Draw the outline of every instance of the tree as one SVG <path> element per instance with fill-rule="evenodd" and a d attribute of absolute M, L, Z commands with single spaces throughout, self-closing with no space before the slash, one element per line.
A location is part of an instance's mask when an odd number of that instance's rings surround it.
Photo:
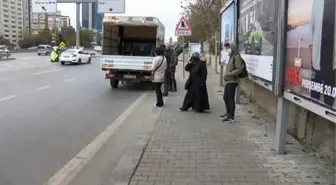
<path fill-rule="evenodd" d="M 80 35 L 80 45 L 86 47 L 91 47 L 91 44 L 93 41 L 94 36 L 96 36 L 96 33 L 90 30 L 81 30 Z"/>
<path fill-rule="evenodd" d="M 1 35 L 0 36 L 0 45 L 8 45 L 6 46 L 10 45 L 10 42 Z"/>
<path fill-rule="evenodd" d="M 168 45 L 173 45 L 173 39 L 174 38 L 170 37 L 168 43 L 170 44 Z"/>
<path fill-rule="evenodd" d="M 192 35 L 185 37 L 185 42 L 189 41 L 193 42 L 197 42 L 201 41 L 210 40 L 210 51 L 214 53 L 216 43 L 215 40 L 219 38 L 219 34 L 216 34 L 216 32 L 219 32 L 220 18 L 220 11 L 227 1 L 228 0 L 212 0 L 212 4 L 213 5 L 209 6 L 211 0 L 196 0 L 191 2 L 188 6 L 184 7 L 184 13 L 187 20 L 192 29 Z M 178 38 L 179 42 L 182 38 Z"/>
<path fill-rule="evenodd" d="M 61 34 L 57 31 L 51 31 L 47 29 L 40 31 L 37 35 L 33 35 L 25 34 L 23 40 L 19 41 L 19 46 L 22 48 L 27 48 L 35 46 L 42 44 L 48 44 L 52 45 L 52 35 L 56 33 L 56 44 L 59 45 L 61 41 L 60 40 L 59 34 Z M 81 30 L 80 33 L 80 45 L 86 47 L 91 47 L 91 42 L 93 41 L 93 37 L 96 36 L 96 33 L 90 30 Z M 74 30 L 73 29 L 69 29 L 63 32 L 62 30 L 62 34 L 65 44 L 68 46 L 72 46 L 76 45 L 76 34 Z M 1 43 L 1 39 L 0 37 L 0 41 Z M 100 38 L 101 40 L 101 35 Z"/>

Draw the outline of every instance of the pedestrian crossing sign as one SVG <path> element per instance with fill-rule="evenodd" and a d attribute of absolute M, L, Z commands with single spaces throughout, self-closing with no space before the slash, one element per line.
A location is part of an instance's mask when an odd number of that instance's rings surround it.
<path fill-rule="evenodd" d="M 184 17 L 181 17 L 181 18 L 177 25 L 176 24 L 175 32 L 175 36 L 190 36 L 192 34 L 191 29 L 191 28 L 187 22 Z"/>
<path fill-rule="evenodd" d="M 62 41 L 59 45 L 59 48 L 62 50 L 64 50 L 66 47 L 65 43 L 63 42 Z"/>
<path fill-rule="evenodd" d="M 57 62 L 57 60 L 59 56 L 54 50 L 51 50 L 50 56 L 51 62 Z"/>

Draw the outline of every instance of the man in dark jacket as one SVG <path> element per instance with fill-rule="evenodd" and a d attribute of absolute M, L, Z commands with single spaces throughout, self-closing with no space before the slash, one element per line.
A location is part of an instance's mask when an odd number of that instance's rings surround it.
<path fill-rule="evenodd" d="M 225 44 L 225 48 L 230 58 L 224 72 L 224 79 L 225 83 L 223 99 L 224 99 L 226 110 L 226 114 L 220 115 L 223 119 L 223 121 L 229 121 L 231 124 L 234 120 L 236 103 L 235 102 L 235 95 L 236 87 L 238 86 L 239 82 L 239 77 L 238 75 L 242 73 L 243 67 L 244 66 L 243 61 L 237 49 L 237 47 L 233 42 L 231 43 L 227 43 Z"/>
<path fill-rule="evenodd" d="M 177 56 L 175 51 L 170 50 L 171 61 L 168 67 L 169 67 L 169 89 L 171 92 L 175 92 L 177 91 L 177 87 L 176 83 L 175 76 L 176 67 L 178 63 L 178 56 Z"/>

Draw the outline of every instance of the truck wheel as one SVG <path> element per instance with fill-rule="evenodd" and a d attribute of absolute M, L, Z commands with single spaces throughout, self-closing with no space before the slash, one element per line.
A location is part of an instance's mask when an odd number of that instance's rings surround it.
<path fill-rule="evenodd" d="M 110 84 L 112 88 L 118 88 L 119 82 L 119 80 L 114 79 L 110 79 Z"/>
<path fill-rule="evenodd" d="M 64 65 L 65 63 L 66 62 L 61 62 L 61 65 Z"/>

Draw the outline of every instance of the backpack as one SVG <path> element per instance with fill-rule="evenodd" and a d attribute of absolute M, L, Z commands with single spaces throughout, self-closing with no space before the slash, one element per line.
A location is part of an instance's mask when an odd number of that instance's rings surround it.
<path fill-rule="evenodd" d="M 242 57 L 239 55 L 241 54 L 238 54 L 240 57 L 242 61 L 242 66 L 243 64 L 242 71 L 238 76 L 240 78 L 244 78 L 248 77 L 248 72 L 246 67 L 246 63 Z M 235 62 L 235 60 L 233 61 Z M 235 63 L 233 64 L 235 65 Z"/>

